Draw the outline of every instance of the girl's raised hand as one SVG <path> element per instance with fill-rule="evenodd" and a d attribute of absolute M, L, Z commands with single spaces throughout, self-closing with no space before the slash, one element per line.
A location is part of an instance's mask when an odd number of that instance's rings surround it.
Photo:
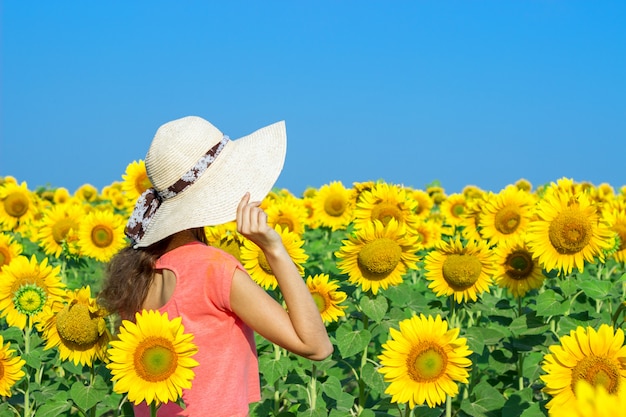
<path fill-rule="evenodd" d="M 246 193 L 238 204 L 236 220 L 237 224 L 237 231 L 257 245 L 262 249 L 266 249 L 278 244 L 283 244 L 280 235 L 267 223 L 267 215 L 260 206 L 262 202 L 256 201 L 250 202 L 250 194 Z"/>

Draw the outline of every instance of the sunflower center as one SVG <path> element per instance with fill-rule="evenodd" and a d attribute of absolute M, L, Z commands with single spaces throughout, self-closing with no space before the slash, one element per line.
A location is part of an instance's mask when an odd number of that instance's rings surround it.
<path fill-rule="evenodd" d="M 315 293 L 311 293 L 313 299 L 320 313 L 325 311 L 327 307 L 327 299 L 321 294 L 317 292 L 313 292 Z"/>
<path fill-rule="evenodd" d="M 268 274 L 273 275 L 273 272 L 266 258 L 265 254 L 261 251 L 259 251 L 258 258 L 258 263 L 262 270 Z"/>
<path fill-rule="evenodd" d="M 345 211 L 347 207 L 347 200 L 341 196 L 337 195 L 335 196 L 331 196 L 325 200 L 324 205 L 324 209 L 326 213 L 330 216 L 336 217 L 340 217 Z"/>
<path fill-rule="evenodd" d="M 618 390 L 621 378 L 620 373 L 620 366 L 616 362 L 604 357 L 592 356 L 588 356 L 579 362 L 572 371 L 572 379 L 571 386 L 573 390 L 578 380 L 583 379 L 594 386 L 601 385 L 611 394 L 615 394 Z"/>
<path fill-rule="evenodd" d="M 440 345 L 430 342 L 423 342 L 422 344 L 415 347 L 407 357 L 407 367 L 409 375 L 415 382 L 428 382 L 437 380 L 445 371 L 447 366 L 447 355 Z"/>
<path fill-rule="evenodd" d="M 146 173 L 141 175 L 137 176 L 135 183 L 135 187 L 139 194 L 141 194 L 145 191 L 152 186 L 151 182 Z"/>
<path fill-rule="evenodd" d="M 581 211 L 570 208 L 564 210 L 550 223 L 549 232 L 549 238 L 551 243 L 555 250 L 561 254 L 574 254 L 582 250 L 589 242 L 592 236 L 592 225 L 588 218 Z"/>
<path fill-rule="evenodd" d="M 113 241 L 114 237 L 113 232 L 110 228 L 103 225 L 97 225 L 92 229 L 91 234 L 91 239 L 94 245 L 100 248 L 105 248 L 111 245 Z"/>
<path fill-rule="evenodd" d="M 28 211 L 29 205 L 29 201 L 27 197 L 21 193 L 11 193 L 5 198 L 3 202 L 4 206 L 6 212 L 9 216 L 17 218 L 21 217 Z"/>
<path fill-rule="evenodd" d="M 65 306 L 62 310 L 57 313 L 56 320 L 56 326 L 59 336 L 65 341 L 74 343 L 80 346 L 91 346 L 97 341 L 99 336 L 98 325 L 98 318 L 92 318 L 88 306 L 83 304 L 78 303 L 71 306 Z"/>
<path fill-rule="evenodd" d="M 452 254 L 447 256 L 442 269 L 443 276 L 446 282 L 456 291 L 464 290 L 471 287 L 479 278 L 482 268 L 482 264 L 475 256 L 464 254 Z"/>
<path fill-rule="evenodd" d="M 402 249 L 394 240 L 387 238 L 381 238 L 368 243 L 362 248 L 358 255 L 357 263 L 366 278 L 372 280 L 379 280 L 383 279 L 396 269 L 396 267 L 401 260 Z"/>
<path fill-rule="evenodd" d="M 505 234 L 510 234 L 516 231 L 520 223 L 521 216 L 517 207 L 510 207 L 508 206 L 496 212 L 494 226 L 500 233 Z"/>
<path fill-rule="evenodd" d="M 371 215 L 371 220 L 379 220 L 386 226 L 391 219 L 402 220 L 402 212 L 396 205 L 390 204 L 377 204 L 373 209 Z"/>
<path fill-rule="evenodd" d="M 176 371 L 178 361 L 178 357 L 171 342 L 165 338 L 153 336 L 154 337 L 148 337 L 141 341 L 134 354 L 134 367 L 139 377 L 146 381 L 153 382 L 157 382 L 165 380 Z"/>
<path fill-rule="evenodd" d="M 278 219 L 276 223 L 278 225 L 284 230 L 293 231 L 295 230 L 295 225 L 292 219 L 284 216 Z"/>
<path fill-rule="evenodd" d="M 63 218 L 65 219 L 60 220 L 53 225 L 52 230 L 52 235 L 55 242 L 60 243 L 65 240 L 70 230 L 76 227 L 75 223 L 72 219 L 68 218 Z"/>
<path fill-rule="evenodd" d="M 507 257 L 505 266 L 506 274 L 511 278 L 517 280 L 522 280 L 531 275 L 534 265 L 531 255 L 526 251 L 520 250 L 510 253 Z"/>
<path fill-rule="evenodd" d="M 34 284 L 23 284 L 15 293 L 13 299 L 13 303 L 17 311 L 22 314 L 29 315 L 33 315 L 42 311 L 47 299 L 47 294 L 44 289 Z"/>
<path fill-rule="evenodd" d="M 453 204 L 450 209 L 450 214 L 451 212 L 452 216 L 457 218 L 462 216 L 464 214 L 465 208 L 464 204 L 458 203 L 457 204 Z"/>

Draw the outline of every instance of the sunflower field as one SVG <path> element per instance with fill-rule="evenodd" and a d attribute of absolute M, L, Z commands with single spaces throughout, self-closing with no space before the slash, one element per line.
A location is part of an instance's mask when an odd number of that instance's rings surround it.
<path fill-rule="evenodd" d="M 319 308 L 334 347 L 333 355 L 322 361 L 309 361 L 257 337 L 262 399 L 250 407 L 250 416 L 311 416 L 522 417 L 563 416 L 567 417 L 626 416 L 626 346 L 624 336 L 626 301 L 626 188 L 562 179 L 534 187 L 523 178 L 499 191 L 488 191 L 469 185 L 460 193 L 449 195 L 437 181 L 420 189 L 379 181 L 356 183 L 348 187 L 338 181 L 304 191 L 300 196 L 276 188 L 263 202 L 270 224 L 279 232 Z M 168 318 L 153 311 L 137 313 L 136 322 L 120 321 L 97 303 L 108 259 L 128 244 L 123 229 L 136 200 L 150 186 L 143 161 L 133 161 L 119 180 L 99 191 L 87 183 L 71 194 L 66 188 L 41 187 L 34 189 L 8 175 L 0 180 L 0 416 L 110 416 L 132 416 L 134 403 L 147 402 L 154 416 L 160 404 L 175 400 L 193 382 L 193 335 L 186 334 L 179 318 Z M 234 223 L 206 228 L 209 243 L 235 256 L 258 284 L 280 301 L 281 293 L 261 250 L 238 234 Z M 150 330 L 171 336 L 159 349 L 166 364 L 142 363 L 141 343 L 129 344 L 128 340 L 140 338 Z"/>

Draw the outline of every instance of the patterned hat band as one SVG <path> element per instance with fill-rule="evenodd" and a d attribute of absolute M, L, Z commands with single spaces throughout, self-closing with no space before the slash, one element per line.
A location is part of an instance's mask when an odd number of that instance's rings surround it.
<path fill-rule="evenodd" d="M 223 149 L 229 140 L 228 136 L 224 135 L 221 141 L 208 150 L 206 154 L 188 171 L 178 180 L 172 185 L 161 191 L 151 188 L 144 191 L 138 199 L 125 229 L 126 235 L 131 241 L 134 248 L 136 243 L 142 239 L 147 229 L 157 210 L 163 201 L 174 197 L 190 187 L 208 168 L 212 164 Z"/>

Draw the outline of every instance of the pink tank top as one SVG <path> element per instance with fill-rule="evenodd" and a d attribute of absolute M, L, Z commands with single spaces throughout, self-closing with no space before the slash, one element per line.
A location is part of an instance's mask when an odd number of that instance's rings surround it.
<path fill-rule="evenodd" d="M 190 389 L 182 392 L 186 407 L 183 411 L 176 403 L 163 404 L 158 411 L 158 417 L 180 416 L 201 417 L 243 417 L 248 415 L 249 403 L 260 401 L 260 386 L 257 355 L 253 331 L 232 312 L 230 304 L 230 292 L 233 274 L 237 268 L 245 271 L 242 266 L 234 257 L 219 249 L 195 242 L 177 248 L 165 254 L 157 261 L 156 268 L 172 270 L 177 279 L 176 287 L 171 299 L 158 311 L 167 313 L 170 318 L 181 316 L 185 332 L 194 334 L 193 341 L 199 349 L 194 358 L 199 364 L 194 370 L 195 376 Z M 136 417 L 149 416 L 149 409 L 144 403 L 134 408 Z"/>

